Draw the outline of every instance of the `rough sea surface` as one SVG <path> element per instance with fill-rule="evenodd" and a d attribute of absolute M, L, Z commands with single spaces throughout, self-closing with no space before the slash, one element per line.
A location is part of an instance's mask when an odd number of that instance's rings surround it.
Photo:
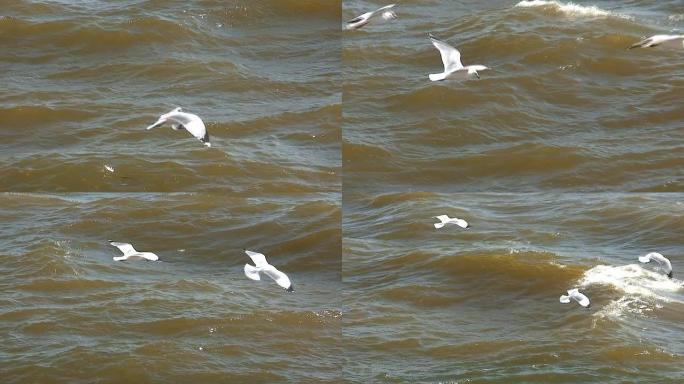
<path fill-rule="evenodd" d="M 346 188 L 369 187 L 450 192 L 480 191 L 513 192 L 546 190 L 563 191 L 684 191 L 684 106 L 681 101 L 684 79 L 682 51 L 655 49 L 626 50 L 645 35 L 679 33 L 684 29 L 684 10 L 680 0 L 646 1 L 493 1 L 467 0 L 463 1 L 406 1 L 396 6 L 397 19 L 343 34 L 343 156 Z M 481 80 L 430 82 L 427 75 L 444 71 L 440 55 L 428 39 L 429 31 L 460 50 L 464 65 L 479 64 L 492 68 L 481 72 Z M 344 21 L 384 3 L 374 1 L 344 0 Z"/>
<path fill-rule="evenodd" d="M 121 191 L 170 192 L 186 191 L 251 192 L 274 191 L 299 193 L 339 190 L 341 161 L 340 142 L 340 7 L 315 1 L 275 0 L 226 1 L 166 1 L 144 0 L 46 1 L 10 0 L 0 8 L 0 139 L 4 145 L 0 160 L 1 190 L 58 192 Z M 146 131 L 146 127 L 177 106 L 204 119 L 213 146 L 209 150 L 186 132 L 171 130 L 168 126 Z M 113 174 L 105 170 L 105 164 L 116 170 Z"/>
<path fill-rule="evenodd" d="M 340 334 L 341 330 L 339 194 L 323 194 L 302 199 L 237 198 L 199 193 L 159 194 L 69 194 L 65 195 L 0 193 L 0 291 L 0 371 L 3 383 L 165 383 L 270 383 L 274 382 L 339 383 L 341 367 Z M 296 292 L 289 294 L 266 277 L 254 282 L 243 275 L 244 263 L 253 264 L 242 248 L 265 253 L 267 260 L 290 277 Z M 111 258 L 122 254 L 108 240 L 129 242 L 139 251 L 155 252 L 162 262 L 114 262 Z"/>
<path fill-rule="evenodd" d="M 0 4 L 0 383 L 412 383 L 681 383 L 684 376 L 684 50 L 626 49 L 647 35 L 684 33 L 683 1 L 592 0 L 410 0 L 397 2 L 395 20 L 370 24 L 356 31 L 342 31 L 343 22 L 392 2 L 377 0 L 6 0 Z M 427 74 L 443 72 L 439 52 L 429 43 L 429 32 L 459 49 L 464 63 L 487 65 L 479 80 L 430 82 Z M 163 127 L 148 131 L 144 129 L 176 106 L 203 118 L 213 145 L 208 149 L 186 132 Z M 267 277 L 255 282 L 244 277 L 243 266 L 250 261 L 243 249 L 261 252 L 293 281 L 295 293 L 287 293 Z M 114 262 L 120 252 L 108 240 L 132 243 L 138 251 L 156 252 L 162 262 Z M 675 278 L 669 279 L 653 264 L 640 264 L 637 257 L 656 251 L 671 259 Z M 591 308 L 559 303 L 560 294 L 577 287 L 591 299 Z M 465 218 L 473 227 L 434 229 L 435 215 Z"/>
<path fill-rule="evenodd" d="M 679 383 L 684 375 L 684 285 L 681 268 L 684 263 L 684 194 L 443 194 L 420 192 L 357 196 L 344 192 L 343 280 L 345 284 L 343 331 L 345 380 L 355 383 L 626 383 Z M 656 251 L 670 258 L 675 269 L 672 280 L 651 264 L 640 264 L 637 257 Z M 561 305 L 558 297 L 576 286 L 593 302 L 588 310 L 574 303 Z M 435 230 L 433 216 L 444 214 L 466 219 L 472 227 L 466 230 L 454 225 Z"/>

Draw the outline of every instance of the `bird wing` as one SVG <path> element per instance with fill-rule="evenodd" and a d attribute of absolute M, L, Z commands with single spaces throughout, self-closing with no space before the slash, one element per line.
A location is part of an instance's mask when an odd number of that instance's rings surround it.
<path fill-rule="evenodd" d="M 282 272 L 278 270 L 272 265 L 267 265 L 269 266 L 263 269 L 263 273 L 264 273 L 271 278 L 280 286 L 285 289 L 290 289 L 291 283 L 288 277 Z"/>
<path fill-rule="evenodd" d="M 150 130 L 154 128 L 158 127 L 162 125 L 166 122 L 166 118 L 162 116 L 153 124 L 148 126 L 146 129 L 146 130 Z"/>
<path fill-rule="evenodd" d="M 367 12 L 365 13 L 345 22 L 348 24 L 353 24 L 361 21 L 366 20 L 373 15 L 374 12 Z"/>
<path fill-rule="evenodd" d="M 118 248 L 125 256 L 129 256 L 133 254 L 138 253 L 137 252 L 132 245 L 128 243 L 114 242 L 110 241 L 110 244 Z"/>
<path fill-rule="evenodd" d="M 391 4 L 382 7 L 372 12 L 370 17 L 372 17 L 378 14 L 380 14 L 384 16 L 385 12 L 394 7 L 397 4 Z"/>
<path fill-rule="evenodd" d="M 589 307 L 590 302 L 587 296 L 581 293 L 577 290 L 573 290 L 571 294 L 571 297 L 578 302 L 581 306 L 585 307 Z"/>
<path fill-rule="evenodd" d="M 206 128 L 204 124 L 200 118 L 195 116 L 195 118 L 193 118 L 187 123 L 181 125 L 191 134 L 198 139 L 203 139 L 206 134 Z"/>
<path fill-rule="evenodd" d="M 440 216 L 436 216 L 432 217 L 435 218 L 443 222 L 448 221 L 450 218 L 449 219 L 448 215 L 438 215 Z"/>
<path fill-rule="evenodd" d="M 251 265 L 247 264 L 245 264 L 244 269 L 245 275 L 249 278 L 253 280 L 260 280 L 260 276 L 257 268 Z"/>
<path fill-rule="evenodd" d="M 429 37 L 434 46 L 439 50 L 443 63 L 445 72 L 449 72 L 463 68 L 460 57 L 460 52 L 455 48 L 431 35 Z"/>
<path fill-rule="evenodd" d="M 257 268 L 263 268 L 269 265 L 267 261 L 266 260 L 265 255 L 255 252 L 247 250 L 244 250 L 247 255 L 251 258 Z"/>
<path fill-rule="evenodd" d="M 468 226 L 468 222 L 462 219 L 456 219 L 456 224 L 459 226 L 463 228 L 467 228 Z"/>

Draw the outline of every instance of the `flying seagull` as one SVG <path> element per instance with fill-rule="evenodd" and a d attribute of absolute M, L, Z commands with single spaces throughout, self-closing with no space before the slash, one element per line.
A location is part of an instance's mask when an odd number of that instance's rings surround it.
<path fill-rule="evenodd" d="M 429 38 L 434 46 L 439 50 L 444 67 L 444 72 L 437 74 L 429 74 L 429 79 L 432 81 L 437 81 L 444 80 L 448 78 L 452 78 L 467 79 L 469 75 L 475 75 L 479 80 L 480 76 L 478 71 L 489 69 L 485 66 L 481 65 L 470 65 L 464 67 L 461 61 L 460 53 L 457 49 L 446 43 L 440 40 L 431 34 L 429 34 Z"/>
<path fill-rule="evenodd" d="M 203 122 L 198 116 L 190 113 L 183 112 L 181 108 L 179 107 L 166 114 L 161 115 L 157 121 L 145 129 L 149 130 L 158 127 L 168 122 L 171 123 L 171 128 L 175 130 L 180 130 L 184 129 L 202 142 L 206 147 L 211 147 L 209 135 Z"/>
<path fill-rule="evenodd" d="M 260 273 L 263 273 L 275 281 L 280 286 L 290 292 L 294 292 L 293 286 L 288 277 L 282 272 L 278 270 L 267 262 L 265 256 L 260 253 L 250 251 L 245 249 L 245 253 L 251 258 L 255 265 L 245 264 L 244 269 L 245 275 L 252 280 L 260 280 Z"/>
<path fill-rule="evenodd" d="M 443 227 L 448 224 L 454 224 L 459 226 L 462 228 L 466 229 L 471 228 L 471 227 L 465 220 L 457 218 L 451 218 L 450 219 L 448 215 L 442 215 L 438 216 L 434 216 L 433 218 L 440 220 L 440 223 L 434 223 L 434 227 L 438 229 Z"/>
<path fill-rule="evenodd" d="M 380 8 L 374 11 L 365 13 L 357 17 L 346 22 L 344 29 L 349 30 L 358 29 L 368 24 L 371 20 L 376 19 L 379 17 L 385 20 L 397 19 L 397 17 L 392 8 L 397 4 L 391 4 Z"/>
<path fill-rule="evenodd" d="M 116 242 L 109 240 L 110 244 L 118 248 L 123 254 L 123 256 L 117 257 L 113 257 L 113 261 L 136 260 L 141 260 L 158 261 L 158 257 L 156 254 L 149 252 L 139 252 L 134 249 L 132 245 L 128 243 Z"/>
<path fill-rule="evenodd" d="M 582 293 L 581 294 L 576 287 L 567 291 L 568 295 L 560 295 L 560 302 L 565 304 L 570 303 L 571 298 L 572 299 L 579 303 L 582 306 L 586 308 L 590 307 L 590 301 L 588 297 Z"/>
<path fill-rule="evenodd" d="M 646 47 L 654 47 L 661 46 L 661 47 L 677 49 L 678 48 L 684 48 L 684 35 L 654 35 L 643 40 L 630 46 L 629 49 L 639 48 Z"/>
<path fill-rule="evenodd" d="M 665 257 L 661 254 L 656 252 L 652 252 L 644 256 L 639 256 L 639 261 L 643 263 L 649 263 L 650 261 L 654 261 L 658 263 L 660 267 L 664 269 L 668 277 L 671 278 L 673 277 L 672 266 L 670 260 Z"/>

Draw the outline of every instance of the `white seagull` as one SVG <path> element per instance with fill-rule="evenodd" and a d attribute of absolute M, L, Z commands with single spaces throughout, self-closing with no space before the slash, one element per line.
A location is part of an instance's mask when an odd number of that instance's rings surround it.
<path fill-rule="evenodd" d="M 650 261 L 654 261 L 658 263 L 660 267 L 664 269 L 668 277 L 671 278 L 673 277 L 672 266 L 670 260 L 665 257 L 661 254 L 656 252 L 652 252 L 644 256 L 639 256 L 639 261 L 643 263 L 649 263 Z"/>
<path fill-rule="evenodd" d="M 678 49 L 684 48 L 684 35 L 654 35 L 643 40 L 630 46 L 629 49 L 639 48 L 646 47 L 654 47 L 658 46 L 675 49 L 680 48 Z"/>
<path fill-rule="evenodd" d="M 577 288 L 573 289 L 567 291 L 568 295 L 560 295 L 560 302 L 565 304 L 570 303 L 571 298 L 572 299 L 578 302 L 582 306 L 586 308 L 590 307 L 590 301 L 588 297 L 582 293 L 581 294 Z"/>
<path fill-rule="evenodd" d="M 245 264 L 244 269 L 245 275 L 252 280 L 260 280 L 260 273 L 263 273 L 272 279 L 280 286 L 290 292 L 294 292 L 293 286 L 288 277 L 283 273 L 267 262 L 265 256 L 260 253 L 250 251 L 245 249 L 245 253 L 251 258 L 255 265 Z"/>
<path fill-rule="evenodd" d="M 202 142 L 206 147 L 211 147 L 209 135 L 203 122 L 198 116 L 190 113 L 182 112 L 182 109 L 179 107 L 166 114 L 161 115 L 155 123 L 145 129 L 150 130 L 160 126 L 167 122 L 171 122 L 171 128 L 175 130 L 180 130 L 184 129 Z"/>
<path fill-rule="evenodd" d="M 135 250 L 131 244 L 127 243 L 116 242 L 109 240 L 110 244 L 118 248 L 124 255 L 119 257 L 113 257 L 113 261 L 136 260 L 141 260 L 158 261 L 159 257 L 155 254 L 150 252 L 139 252 Z"/>
<path fill-rule="evenodd" d="M 461 61 L 460 53 L 457 49 L 429 34 L 429 38 L 434 46 L 439 50 L 444 67 L 444 72 L 437 74 L 429 74 L 429 79 L 432 81 L 437 81 L 444 80 L 448 78 L 452 78 L 467 79 L 469 75 L 474 75 L 479 79 L 480 77 L 478 71 L 489 69 L 485 66 L 481 65 L 470 65 L 464 67 Z"/>
<path fill-rule="evenodd" d="M 462 228 L 467 229 L 472 227 L 465 221 L 465 220 L 457 218 L 451 218 L 450 219 L 448 215 L 442 215 L 438 216 L 434 216 L 433 218 L 435 218 L 441 221 L 440 223 L 434 223 L 434 227 L 438 229 L 443 227 L 448 224 L 454 224 L 459 226 Z"/>
<path fill-rule="evenodd" d="M 391 4 L 380 8 L 374 11 L 365 13 L 357 17 L 346 22 L 344 29 L 349 30 L 358 29 L 364 26 L 370 22 L 370 21 L 379 17 L 385 20 L 397 19 L 397 17 L 392 8 L 397 4 Z"/>

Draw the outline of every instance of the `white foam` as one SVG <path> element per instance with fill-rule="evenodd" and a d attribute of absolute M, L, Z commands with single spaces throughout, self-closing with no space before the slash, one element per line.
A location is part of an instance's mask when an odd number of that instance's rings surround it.
<path fill-rule="evenodd" d="M 515 7 L 521 7 L 525 8 L 536 7 L 549 7 L 559 12 L 572 16 L 608 17 L 612 16 L 624 18 L 630 18 L 627 16 L 613 13 L 594 6 L 585 6 L 569 2 L 565 3 L 555 0 L 523 0 L 516 4 Z"/>
<path fill-rule="evenodd" d="M 636 264 L 617 266 L 600 265 L 592 268 L 585 272 L 579 284 L 582 288 L 594 285 L 607 285 L 620 292 L 621 296 L 617 299 L 613 300 L 596 313 L 597 317 L 617 318 L 626 313 L 641 314 L 663 307 L 663 303 L 682 302 L 676 298 L 678 292 L 684 288 L 684 281 L 672 279 L 661 273 L 651 271 Z"/>
<path fill-rule="evenodd" d="M 668 302 L 672 300 L 672 296 L 667 293 L 674 293 L 684 288 L 684 282 L 676 279 L 671 279 L 661 273 L 650 271 L 637 264 L 628 264 L 630 265 L 616 266 L 600 265 L 592 268 L 585 272 L 580 284 L 582 286 L 588 286 L 596 284 L 609 285 L 618 290 L 626 294 L 658 299 Z"/>

